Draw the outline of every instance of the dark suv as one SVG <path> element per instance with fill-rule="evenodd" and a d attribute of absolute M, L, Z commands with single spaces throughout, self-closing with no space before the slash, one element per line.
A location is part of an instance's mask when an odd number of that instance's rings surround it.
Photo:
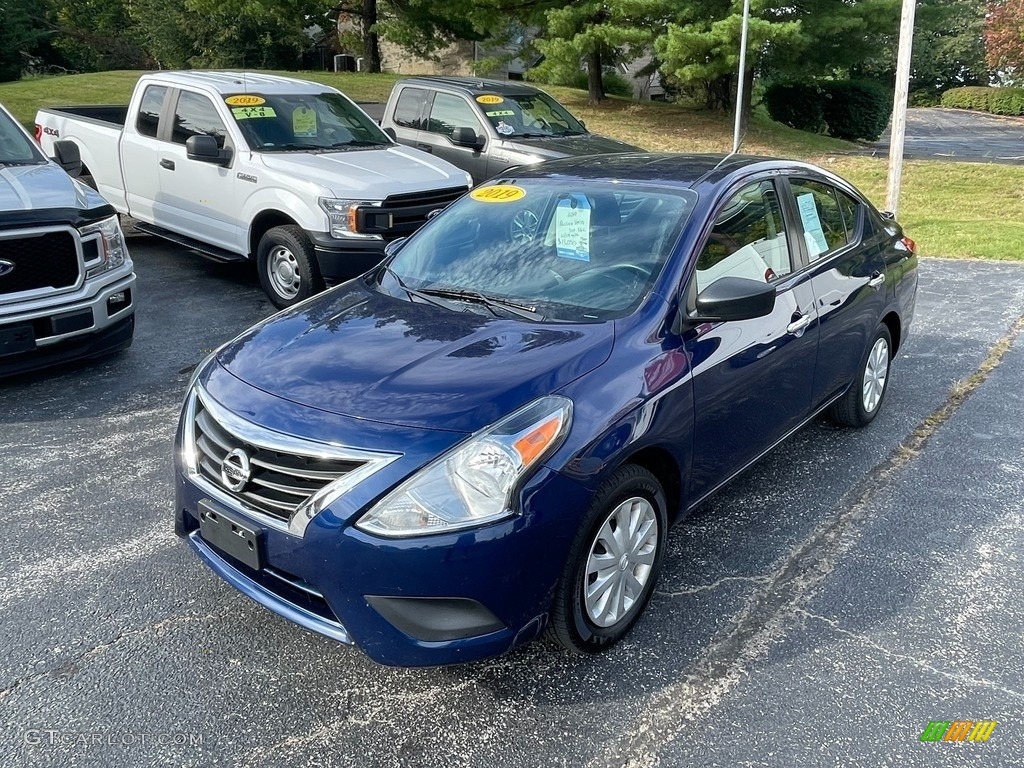
<path fill-rule="evenodd" d="M 472 78 L 442 77 L 418 77 L 400 81 L 395 85 L 385 108 L 381 126 L 400 143 L 433 153 L 471 173 L 476 184 L 513 166 L 533 164 L 550 159 L 607 153 L 635 151 L 637 147 L 588 132 L 585 126 L 549 95 L 524 83 Z"/>

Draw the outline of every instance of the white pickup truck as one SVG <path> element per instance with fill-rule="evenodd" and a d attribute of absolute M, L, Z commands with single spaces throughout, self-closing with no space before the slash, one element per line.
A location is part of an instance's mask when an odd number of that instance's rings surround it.
<path fill-rule="evenodd" d="M 128 106 L 42 108 L 36 116 L 36 136 L 47 153 L 55 140 L 70 141 L 79 146 L 85 175 L 91 176 L 98 191 L 121 213 L 136 218 L 139 228 L 223 261 L 255 260 L 264 290 L 277 307 L 291 306 L 332 283 L 358 275 L 382 259 L 387 242 L 410 234 L 432 213 L 460 197 L 472 183 L 470 175 L 444 160 L 394 142 L 364 112 L 338 90 L 316 83 L 257 73 L 194 71 L 153 73 L 141 76 Z"/>

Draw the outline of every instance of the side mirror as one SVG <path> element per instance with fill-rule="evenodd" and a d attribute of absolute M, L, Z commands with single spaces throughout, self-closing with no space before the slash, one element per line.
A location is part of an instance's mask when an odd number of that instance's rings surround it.
<path fill-rule="evenodd" d="M 384 249 L 385 257 L 391 257 L 399 251 L 409 237 L 400 237 L 387 243 Z"/>
<path fill-rule="evenodd" d="M 80 151 L 77 145 L 71 141 L 62 140 L 54 142 L 53 147 L 53 160 L 67 172 L 72 177 L 76 178 L 81 174 L 82 166 Z"/>
<path fill-rule="evenodd" d="M 679 311 L 673 330 L 680 333 L 684 326 L 708 322 L 721 322 L 747 320 L 769 315 L 773 311 L 776 298 L 776 289 L 774 285 L 746 278 L 728 276 L 718 279 L 698 294 L 695 301 L 695 312 L 688 316 L 683 312 Z"/>
<path fill-rule="evenodd" d="M 451 138 L 453 144 L 460 146 L 478 149 L 484 146 L 485 140 L 483 136 L 478 136 L 473 128 L 467 127 L 459 127 L 454 129 Z"/>
<path fill-rule="evenodd" d="M 185 146 L 188 159 L 203 162 L 226 165 L 231 161 L 231 149 L 219 149 L 215 136 L 201 135 L 190 136 L 186 141 Z"/>
<path fill-rule="evenodd" d="M 397 141 L 397 132 L 393 127 L 389 126 L 382 131 L 392 139 L 392 141 Z"/>

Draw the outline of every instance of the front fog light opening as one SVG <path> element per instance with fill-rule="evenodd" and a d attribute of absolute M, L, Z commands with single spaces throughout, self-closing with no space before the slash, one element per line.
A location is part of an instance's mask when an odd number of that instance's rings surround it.
<path fill-rule="evenodd" d="M 113 315 L 125 309 L 131 305 L 132 298 L 130 289 L 125 289 L 114 293 L 109 296 L 106 303 L 108 317 Z"/>

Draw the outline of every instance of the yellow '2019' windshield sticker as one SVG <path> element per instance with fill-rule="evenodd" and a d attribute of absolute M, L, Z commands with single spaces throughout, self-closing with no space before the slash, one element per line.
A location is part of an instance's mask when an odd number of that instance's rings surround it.
<path fill-rule="evenodd" d="M 500 104 L 504 102 L 504 99 L 502 97 L 495 95 L 481 95 L 476 97 L 476 102 L 483 104 Z"/>
<path fill-rule="evenodd" d="M 496 185 L 475 189 L 470 192 L 470 197 L 475 200 L 482 202 L 493 203 L 505 203 L 520 200 L 526 196 L 526 190 L 520 187 L 512 185 Z"/>
<path fill-rule="evenodd" d="M 259 106 L 266 103 L 264 97 L 253 95 L 236 95 L 225 98 L 225 103 L 230 106 L 234 107 L 247 106 Z"/>
<path fill-rule="evenodd" d="M 232 113 L 236 120 L 259 118 L 271 118 L 276 117 L 276 112 L 272 107 L 266 106 L 254 106 L 252 107 L 236 107 L 232 108 Z"/>

